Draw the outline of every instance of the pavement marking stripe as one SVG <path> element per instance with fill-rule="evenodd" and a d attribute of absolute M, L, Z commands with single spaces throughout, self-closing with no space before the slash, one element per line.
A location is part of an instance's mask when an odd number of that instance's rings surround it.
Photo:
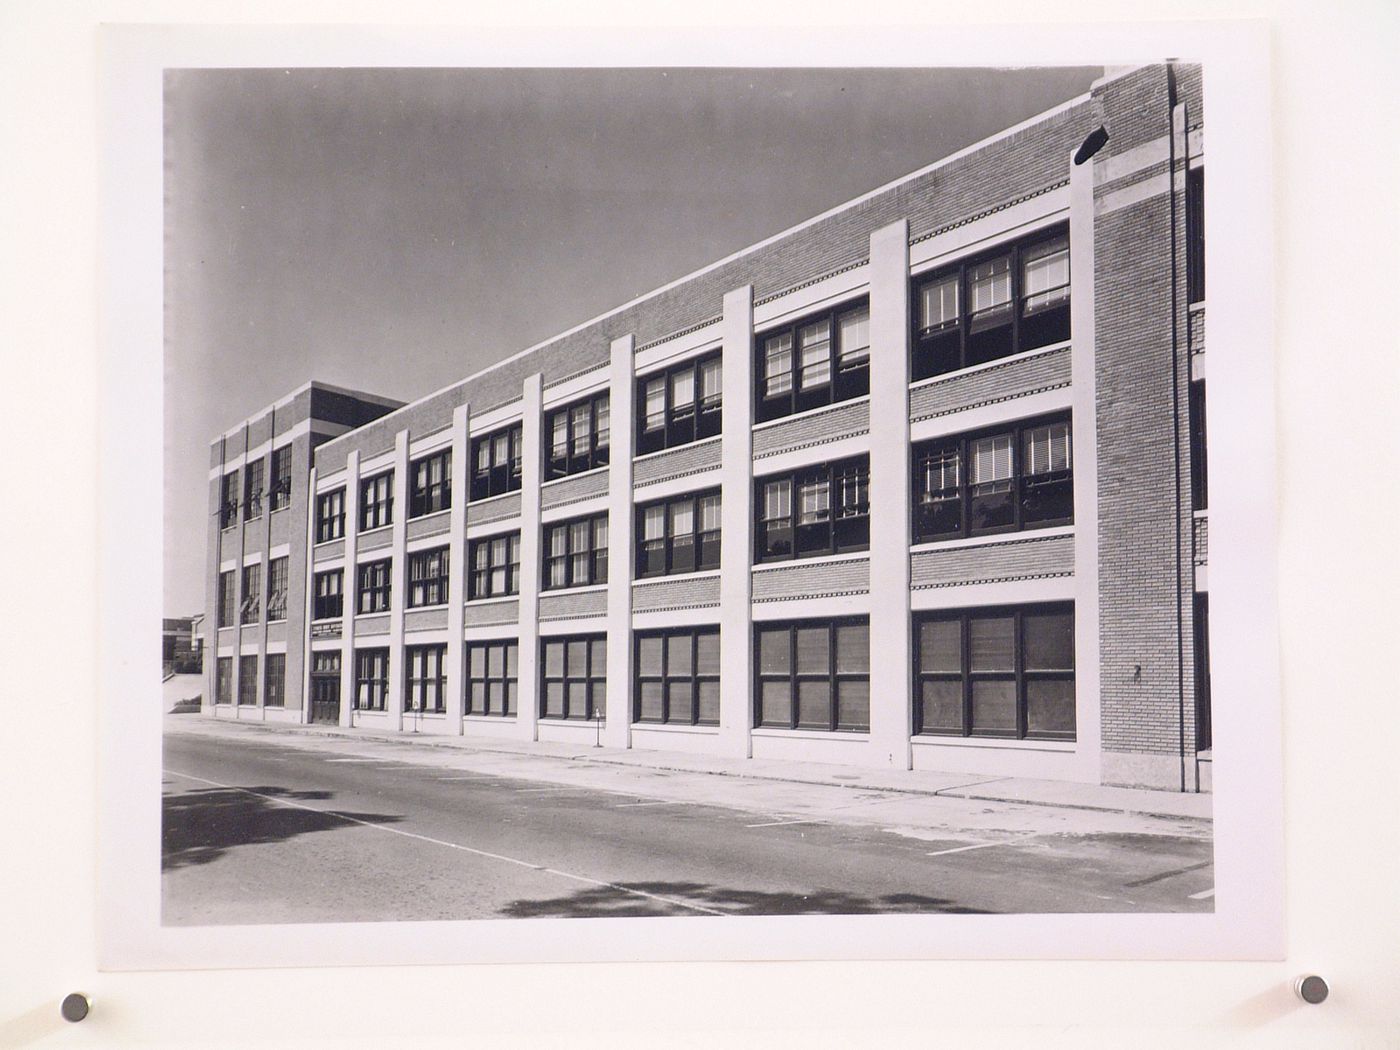
<path fill-rule="evenodd" d="M 341 758 L 330 758 L 325 760 L 329 763 L 369 763 L 382 762 L 385 760 L 373 758 L 349 758 L 343 757 Z"/>
<path fill-rule="evenodd" d="M 691 902 L 652 893 L 536 864 L 531 862 L 364 820 L 334 811 L 320 808 L 173 770 L 165 770 L 168 774 L 217 787 L 236 791 L 274 803 L 337 818 L 345 822 L 396 835 L 543 872 L 590 885 L 610 889 L 662 903 L 718 916 L 729 917 L 729 913 Z"/>
<path fill-rule="evenodd" d="M 803 824 L 822 823 L 823 821 L 816 819 L 795 819 L 793 820 L 786 820 L 764 823 L 745 825 L 746 828 L 761 828 L 799 824 Z"/>
<path fill-rule="evenodd" d="M 687 801 L 680 801 L 662 800 L 660 801 L 651 801 L 616 804 L 614 808 L 627 808 L 656 806 L 675 805 L 690 805 L 695 803 Z"/>
<path fill-rule="evenodd" d="M 481 775 L 475 776 L 459 776 L 441 777 L 435 778 L 441 781 L 465 781 L 491 779 L 495 779 L 494 777 Z"/>
<path fill-rule="evenodd" d="M 1179 875 L 1207 868 L 1212 866 L 1214 860 L 1209 860 L 1168 871 L 1124 884 L 1124 888 L 1137 888 L 1155 883 Z"/>
<path fill-rule="evenodd" d="M 1216 889 L 1212 887 L 1209 889 L 1188 895 L 1189 899 L 1197 900 L 1201 900 L 1213 898 Z"/>
<path fill-rule="evenodd" d="M 940 856 L 976 850 L 996 846 L 1008 845 L 1037 836 L 1034 834 L 1016 836 L 1010 839 L 985 842 L 926 853 L 926 856 Z"/>
<path fill-rule="evenodd" d="M 570 787 L 554 787 L 550 788 L 539 788 L 513 789 L 518 793 L 555 793 L 582 790 L 585 789 Z"/>

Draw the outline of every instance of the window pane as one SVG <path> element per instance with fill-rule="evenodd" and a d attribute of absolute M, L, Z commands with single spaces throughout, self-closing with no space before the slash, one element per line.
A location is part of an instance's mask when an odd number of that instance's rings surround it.
<path fill-rule="evenodd" d="M 785 628 L 760 630 L 759 635 L 759 665 L 761 674 L 790 674 L 790 655 L 789 632 Z"/>
<path fill-rule="evenodd" d="M 722 391 L 722 380 L 721 361 L 717 359 L 708 361 L 701 365 L 700 373 L 701 377 L 701 396 L 702 406 L 711 407 L 721 401 Z"/>
<path fill-rule="evenodd" d="M 586 718 L 588 714 L 588 684 L 586 680 L 576 680 L 570 679 L 567 684 L 567 694 L 568 698 L 567 717 L 574 718 Z"/>
<path fill-rule="evenodd" d="M 666 639 L 666 661 L 667 675 L 675 677 L 690 677 L 692 673 L 692 655 L 691 651 L 692 641 L 691 635 L 687 634 L 682 636 L 673 636 Z"/>
<path fill-rule="evenodd" d="M 764 369 L 765 383 L 764 392 L 766 396 L 773 396 L 791 391 L 792 385 L 792 338 L 790 332 L 769 338 L 765 342 L 765 365 Z"/>
<path fill-rule="evenodd" d="M 485 665 L 486 661 L 485 648 L 481 646 L 471 646 L 468 650 L 469 678 L 480 679 L 485 677 Z"/>
<path fill-rule="evenodd" d="M 667 684 L 668 721 L 675 722 L 690 723 L 692 719 L 692 686 L 689 680 L 683 681 L 672 681 Z"/>
<path fill-rule="evenodd" d="M 963 692 L 961 680 L 924 680 L 922 684 L 922 716 L 921 731 L 961 731 L 963 727 Z"/>
<path fill-rule="evenodd" d="M 581 678 L 587 675 L 587 640 L 571 639 L 567 641 L 567 675 L 572 678 Z"/>
<path fill-rule="evenodd" d="M 606 638 L 597 638 L 590 641 L 591 657 L 591 676 L 596 679 L 600 679 L 606 677 Z"/>
<path fill-rule="evenodd" d="M 1072 670 L 1074 666 L 1074 629 L 1072 612 L 1026 612 L 1023 616 L 1024 646 L 1024 663 L 1026 670 Z"/>
<path fill-rule="evenodd" d="M 589 686 L 592 708 L 591 717 L 598 718 L 606 716 L 606 684 L 605 680 L 594 679 Z"/>
<path fill-rule="evenodd" d="M 1075 689 L 1073 680 L 1031 678 L 1025 682 L 1027 706 L 1027 730 L 1029 734 L 1073 734 L 1075 730 Z"/>
<path fill-rule="evenodd" d="M 869 683 L 865 680 L 843 680 L 838 683 L 838 695 L 837 728 L 856 731 L 867 731 L 869 727 Z"/>
<path fill-rule="evenodd" d="M 605 397 L 595 403 L 595 423 L 596 445 L 599 450 L 606 449 L 610 442 L 610 399 Z"/>
<path fill-rule="evenodd" d="M 518 673 L 518 643 L 508 643 L 505 648 L 506 652 L 506 673 L 508 677 L 513 678 L 517 677 Z"/>
<path fill-rule="evenodd" d="M 801 387 L 805 389 L 830 382 L 830 326 L 828 321 L 822 321 L 803 326 L 798 330 L 801 364 Z"/>
<path fill-rule="evenodd" d="M 694 531 L 694 504 L 687 499 L 670 505 L 670 534 L 674 537 L 689 535 Z"/>
<path fill-rule="evenodd" d="M 562 717 L 564 712 L 564 684 L 560 682 L 547 682 L 546 687 L 546 698 L 544 714 L 548 717 Z"/>
<path fill-rule="evenodd" d="M 972 684 L 972 731 L 1004 731 L 1013 732 L 1017 729 L 1015 683 L 1008 680 L 974 680 Z"/>
<path fill-rule="evenodd" d="M 862 307 L 841 315 L 837 322 L 838 356 L 841 366 L 847 366 L 866 361 L 869 356 L 869 311 L 867 307 Z"/>
<path fill-rule="evenodd" d="M 789 518 L 791 513 L 791 483 L 787 478 L 765 483 L 763 491 L 763 521 L 781 521 Z"/>
<path fill-rule="evenodd" d="M 663 648 L 663 639 L 659 637 L 638 637 L 638 672 L 644 676 L 659 676 L 663 674 L 662 652 Z"/>
<path fill-rule="evenodd" d="M 496 678 L 501 677 L 503 670 L 503 654 L 502 647 L 498 645 L 492 645 L 487 648 L 488 657 L 487 664 L 489 677 Z"/>
<path fill-rule="evenodd" d="M 696 688 L 698 712 L 698 721 L 702 724 L 718 724 L 720 716 L 720 696 L 719 683 L 714 681 L 702 681 L 697 683 Z"/>
<path fill-rule="evenodd" d="M 700 531 L 715 531 L 721 529 L 721 497 L 717 495 L 701 497 L 699 502 L 700 514 Z"/>
<path fill-rule="evenodd" d="M 792 704 L 790 681 L 785 679 L 777 681 L 763 681 L 761 685 L 760 706 L 760 725 L 769 726 L 789 727 L 791 722 Z"/>
<path fill-rule="evenodd" d="M 1071 464 L 1070 428 L 1068 423 L 1062 422 L 1027 429 L 1024 434 L 1022 472 L 1028 476 L 1068 470 Z"/>
<path fill-rule="evenodd" d="M 693 407 L 695 392 L 695 377 L 693 369 L 687 368 L 673 374 L 671 378 L 671 400 L 673 414 L 687 414 Z"/>
<path fill-rule="evenodd" d="M 971 309 L 974 314 L 1007 305 L 1010 301 L 1010 275 L 1009 256 L 1003 256 L 975 266 L 970 273 L 970 287 Z"/>
<path fill-rule="evenodd" d="M 550 641 L 545 644 L 545 665 L 546 675 L 550 677 L 562 677 L 564 673 L 564 646 L 562 642 Z"/>
<path fill-rule="evenodd" d="M 849 673 L 868 673 L 870 668 L 869 626 L 865 624 L 857 625 L 841 625 L 836 628 L 837 638 L 837 672 L 842 674 Z"/>
<path fill-rule="evenodd" d="M 486 689 L 486 699 L 483 713 L 500 714 L 503 710 L 503 699 L 504 689 L 502 683 L 493 681 L 489 683 Z"/>
<path fill-rule="evenodd" d="M 1009 483 L 1012 476 L 1012 434 L 1002 434 L 976 440 L 972 443 L 970 452 L 972 476 L 971 481 L 975 486 L 992 485 L 999 482 Z"/>
<path fill-rule="evenodd" d="M 804 480 L 799 485 L 799 524 L 808 524 L 828 520 L 830 516 L 830 481 L 826 478 Z"/>
<path fill-rule="evenodd" d="M 557 412 L 552 416 L 551 439 L 551 454 L 556 458 L 562 458 L 567 454 L 568 446 L 568 431 L 567 418 L 565 412 Z"/>
<path fill-rule="evenodd" d="M 920 297 L 920 327 L 925 330 L 936 329 L 956 323 L 959 317 L 959 277 L 954 274 L 922 286 Z"/>
<path fill-rule="evenodd" d="M 817 674 L 828 675 L 830 671 L 829 653 L 830 633 L 826 626 L 798 628 L 796 632 L 797 674 Z"/>
<path fill-rule="evenodd" d="M 828 678 L 817 681 L 805 680 L 798 682 L 798 728 L 826 729 L 830 727 L 831 711 L 831 683 Z"/>
<path fill-rule="evenodd" d="M 969 619 L 970 669 L 974 672 L 1002 671 L 1009 672 L 1014 670 L 1014 617 L 1008 616 L 979 616 Z"/>
<path fill-rule="evenodd" d="M 663 684 L 659 681 L 643 681 L 640 686 L 640 718 L 647 721 L 661 721 L 663 717 Z"/>
<path fill-rule="evenodd" d="M 921 673 L 939 673 L 960 674 L 962 670 L 961 639 L 961 623 L 957 619 L 924 621 L 920 624 L 919 651 Z"/>
<path fill-rule="evenodd" d="M 1060 237 L 1028 249 L 1023 256 L 1023 284 L 1027 312 L 1051 305 L 1067 299 L 1070 280 L 1068 241 L 1067 237 Z"/>
<path fill-rule="evenodd" d="M 720 675 L 721 660 L 720 653 L 720 641 L 718 633 L 701 633 L 696 636 L 696 673 L 700 675 Z"/>

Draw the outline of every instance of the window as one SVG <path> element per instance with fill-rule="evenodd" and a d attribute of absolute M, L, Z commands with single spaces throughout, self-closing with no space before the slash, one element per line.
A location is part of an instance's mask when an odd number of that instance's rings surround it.
<path fill-rule="evenodd" d="M 633 717 L 635 722 L 694 725 L 718 725 L 720 714 L 720 658 L 719 627 L 637 633 L 635 639 L 636 697 Z"/>
<path fill-rule="evenodd" d="M 451 505 L 451 448 L 410 463 L 409 517 L 416 517 L 449 509 Z"/>
<path fill-rule="evenodd" d="M 1070 283 L 1068 234 L 1063 228 L 954 266 L 915 280 L 912 378 L 922 379 L 1070 339 Z"/>
<path fill-rule="evenodd" d="M 518 423 L 511 426 L 471 440 L 472 472 L 470 498 L 476 501 L 521 488 L 523 448 L 522 425 Z"/>
<path fill-rule="evenodd" d="M 391 602 L 392 559 L 385 559 L 358 566 L 357 597 L 357 613 L 362 614 L 382 613 L 389 610 Z"/>
<path fill-rule="evenodd" d="M 1070 524 L 1073 520 L 1072 432 L 1068 414 L 998 429 L 936 439 L 913 447 L 913 541 L 922 542 Z"/>
<path fill-rule="evenodd" d="M 869 626 L 866 617 L 837 620 L 815 620 L 755 625 L 755 725 L 762 727 L 829 731 L 868 732 L 870 647 Z"/>
<path fill-rule="evenodd" d="M 449 548 L 443 547 L 430 550 L 413 552 L 408 554 L 408 578 L 409 582 L 408 607 L 412 608 L 447 603 L 448 597 Z"/>
<path fill-rule="evenodd" d="M 756 480 L 756 556 L 759 562 L 818 556 L 869 549 L 869 479 L 868 456 L 863 455 L 846 460 L 818 464 L 786 474 Z"/>
<path fill-rule="evenodd" d="M 344 536 L 345 512 L 345 490 L 341 488 L 318 496 L 317 503 L 317 521 L 316 542 L 320 543 L 339 539 Z"/>
<path fill-rule="evenodd" d="M 393 496 L 393 472 L 389 471 L 364 480 L 360 484 L 359 530 L 365 531 L 387 526 L 392 523 Z"/>
<path fill-rule="evenodd" d="M 231 657 L 217 657 L 216 666 L 216 683 L 215 687 L 216 703 L 227 704 L 232 703 L 232 682 L 233 670 Z"/>
<path fill-rule="evenodd" d="M 264 463 L 261 458 L 246 464 L 244 475 L 244 497 L 243 512 L 244 520 L 251 520 L 260 516 L 262 512 L 262 504 L 264 469 Z"/>
<path fill-rule="evenodd" d="M 471 566 L 469 581 L 469 599 L 519 594 L 520 532 L 513 533 L 471 541 L 469 548 L 469 559 Z"/>
<path fill-rule="evenodd" d="M 272 483 L 269 491 L 271 512 L 283 509 L 290 505 L 291 486 L 292 482 L 291 471 L 292 446 L 287 445 L 273 450 L 272 457 Z"/>
<path fill-rule="evenodd" d="M 466 645 L 467 686 L 465 706 L 465 714 L 512 717 L 517 714 L 518 662 L 518 643 L 514 641 L 493 641 L 482 643 L 470 643 Z"/>
<path fill-rule="evenodd" d="M 546 435 L 549 442 L 549 451 L 546 462 L 546 479 L 559 478 L 605 465 L 609 462 L 610 438 L 610 401 L 608 393 L 604 392 L 565 407 L 549 411 L 546 416 Z"/>
<path fill-rule="evenodd" d="M 763 333 L 758 340 L 758 374 L 756 378 L 756 419 L 760 422 L 863 395 L 869 391 L 870 324 L 868 303 L 861 301 L 804 318 L 797 323 Z"/>
<path fill-rule="evenodd" d="M 445 700 L 445 663 L 446 645 L 431 645 L 427 646 L 410 646 L 406 648 L 407 675 L 405 685 L 404 711 L 443 713 Z"/>
<path fill-rule="evenodd" d="M 269 621 L 286 620 L 288 577 L 288 557 L 280 557 L 269 561 L 267 596 L 267 617 Z"/>
<path fill-rule="evenodd" d="M 235 606 L 235 574 L 233 570 L 229 570 L 220 573 L 218 583 L 218 628 L 234 626 Z"/>
<path fill-rule="evenodd" d="M 1192 500 L 1193 509 L 1208 510 L 1208 491 L 1205 382 L 1199 381 L 1191 383 L 1189 398 L 1189 412 Z"/>
<path fill-rule="evenodd" d="M 1210 683 L 1209 609 L 1208 594 L 1197 592 L 1194 596 L 1193 626 L 1196 727 L 1195 734 L 1197 751 L 1206 751 L 1212 748 L 1212 729 Z"/>
<path fill-rule="evenodd" d="M 597 516 L 552 524 L 544 526 L 545 538 L 544 590 L 606 583 L 607 579 L 608 555 L 608 517 L 606 513 Z"/>
<path fill-rule="evenodd" d="M 720 568 L 721 497 L 718 489 L 645 505 L 637 509 L 637 529 L 636 576 L 643 577 L 685 573 Z"/>
<path fill-rule="evenodd" d="M 637 382 L 637 454 L 643 454 L 681 445 L 720 433 L 722 422 L 722 373 L 721 354 L 716 353 L 684 362 L 661 372 L 640 378 Z"/>
<path fill-rule="evenodd" d="M 388 692 L 389 666 L 389 650 L 385 648 L 355 650 L 355 690 L 353 704 L 355 710 L 385 711 Z"/>
<path fill-rule="evenodd" d="M 316 574 L 314 580 L 313 619 L 341 618 L 343 611 L 343 570 L 337 569 Z"/>
<path fill-rule="evenodd" d="M 226 529 L 233 527 L 238 521 L 237 513 L 239 496 L 238 481 L 238 473 L 234 471 L 224 475 L 221 480 L 219 513 L 221 528 Z"/>
<path fill-rule="evenodd" d="M 242 573 L 242 599 L 239 622 L 244 625 L 258 622 L 261 614 L 261 585 L 262 567 L 260 563 L 243 567 Z"/>
<path fill-rule="evenodd" d="M 266 655 L 264 693 L 264 705 L 271 707 L 285 707 L 285 671 L 286 657 L 284 653 L 270 653 Z"/>
<path fill-rule="evenodd" d="M 1070 603 L 920 614 L 915 617 L 915 732 L 921 734 L 1074 740 L 1075 734 L 1074 616 Z"/>
<path fill-rule="evenodd" d="M 258 681 L 258 657 L 254 655 L 240 655 L 239 662 L 238 705 L 243 706 L 256 705 L 257 701 Z"/>
<path fill-rule="evenodd" d="M 1185 196 L 1186 223 L 1188 303 L 1196 303 L 1205 301 L 1205 277 L 1204 168 L 1198 167 L 1188 171 Z"/>
<path fill-rule="evenodd" d="M 590 719 L 604 714 L 606 705 L 606 635 L 592 635 L 542 639 L 543 671 L 541 678 L 540 718 L 555 719 Z"/>

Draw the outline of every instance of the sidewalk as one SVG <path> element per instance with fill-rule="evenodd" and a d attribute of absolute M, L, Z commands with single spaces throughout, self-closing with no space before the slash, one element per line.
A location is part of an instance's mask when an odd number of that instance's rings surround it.
<path fill-rule="evenodd" d="M 928 796 L 1209 821 L 1212 817 L 1212 795 L 1169 792 L 1022 778 L 994 777 L 923 770 L 887 771 L 818 763 L 735 758 L 675 752 L 600 747 L 581 749 L 576 745 L 550 742 L 519 742 L 424 734 L 410 735 L 326 726 L 211 719 L 195 714 L 166 716 L 184 729 L 221 729 L 270 733 L 289 738 L 312 736 L 397 745 L 417 749 L 434 748 L 478 754 L 499 754 L 596 765 L 866 790 Z"/>

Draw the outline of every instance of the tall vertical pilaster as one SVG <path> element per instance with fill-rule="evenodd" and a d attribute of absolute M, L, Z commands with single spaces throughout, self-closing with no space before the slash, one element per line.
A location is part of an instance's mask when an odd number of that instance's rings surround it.
<path fill-rule="evenodd" d="M 445 676 L 445 705 L 448 733 L 456 735 L 462 734 L 465 684 L 463 646 L 465 585 L 470 567 L 467 563 L 466 518 L 469 448 L 469 404 L 456 406 L 453 413 L 450 488 L 451 499 L 449 540 L 448 631 Z"/>
<path fill-rule="evenodd" d="M 537 372 L 523 380 L 521 522 L 521 560 L 519 598 L 519 663 L 517 723 L 521 739 L 535 740 L 538 734 L 540 649 L 538 624 L 541 563 L 541 498 L 542 450 L 541 445 L 542 377 Z"/>
<path fill-rule="evenodd" d="M 632 686 L 632 582 L 635 559 L 633 555 L 633 463 L 635 436 L 634 413 L 634 337 L 630 335 L 612 341 L 610 364 L 610 455 L 608 499 L 609 533 L 609 566 L 607 620 L 607 668 L 608 694 L 605 735 L 608 747 L 629 748 L 633 705 Z"/>
<path fill-rule="evenodd" d="M 355 673 L 355 614 L 357 610 L 357 570 L 356 563 L 359 519 L 360 475 L 360 451 L 352 448 L 347 457 L 345 491 L 344 564 L 342 583 L 341 660 L 339 723 L 343 728 L 354 725 Z"/>
<path fill-rule="evenodd" d="M 752 697 L 751 576 L 752 552 L 753 286 L 743 286 L 724 295 L 721 328 L 722 351 L 721 558 L 720 593 L 721 658 L 720 749 L 726 754 L 751 758 Z"/>
<path fill-rule="evenodd" d="M 907 220 L 900 220 L 874 232 L 870 241 L 870 535 L 870 764 L 880 768 L 911 768 L 912 696 L 910 591 L 909 312 L 909 261 Z"/>
<path fill-rule="evenodd" d="M 310 678 L 313 663 L 310 640 L 310 626 L 313 618 L 309 606 L 314 599 L 314 552 L 318 472 L 314 464 L 309 471 L 307 496 L 308 512 L 305 517 L 305 561 L 303 602 L 302 633 L 297 642 L 302 648 L 305 655 L 302 666 L 302 724 L 310 724 L 312 717 Z M 294 640 L 288 637 L 289 649 Z M 342 667 L 342 674 L 347 672 Z"/>
<path fill-rule="evenodd" d="M 409 511 L 409 455 L 410 433 L 406 428 L 395 434 L 393 484 L 393 516 L 391 528 L 393 563 L 388 640 L 389 650 L 388 694 L 385 705 L 388 729 L 401 732 L 404 722 L 405 674 L 404 636 L 405 632 L 405 614 L 409 593 L 406 541 L 406 524 Z M 343 669 L 343 673 L 353 673 L 353 669 Z"/>

